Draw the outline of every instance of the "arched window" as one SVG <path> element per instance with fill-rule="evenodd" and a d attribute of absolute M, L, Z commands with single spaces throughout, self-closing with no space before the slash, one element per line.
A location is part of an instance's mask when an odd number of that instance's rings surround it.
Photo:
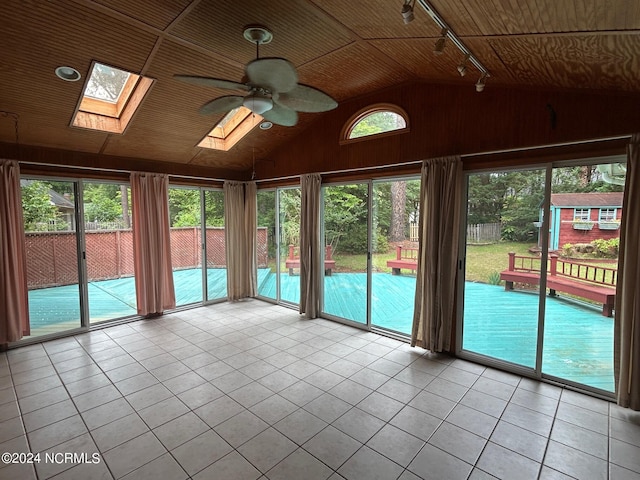
<path fill-rule="evenodd" d="M 343 130 L 342 141 L 348 142 L 362 139 L 366 137 L 403 133 L 409 130 L 408 118 L 406 112 L 398 106 L 391 104 L 378 104 L 369 106 L 353 115 L 346 124 Z"/>

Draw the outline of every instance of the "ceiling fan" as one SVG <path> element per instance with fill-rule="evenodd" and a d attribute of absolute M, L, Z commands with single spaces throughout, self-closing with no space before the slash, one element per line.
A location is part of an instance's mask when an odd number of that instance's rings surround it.
<path fill-rule="evenodd" d="M 259 46 L 271 42 L 273 35 L 267 28 L 257 25 L 245 27 L 244 38 L 256 45 L 256 59 L 245 66 L 245 78 L 240 82 L 207 77 L 184 75 L 173 75 L 177 80 L 198 85 L 249 92 L 245 95 L 230 95 L 217 98 L 203 105 L 198 112 L 204 115 L 227 112 L 237 107 L 244 106 L 256 114 L 261 115 L 264 119 L 281 126 L 294 126 L 299 118 L 297 112 L 324 112 L 337 107 L 337 102 L 327 94 L 315 88 L 298 83 L 298 77 L 294 64 L 283 58 L 259 58 Z"/>

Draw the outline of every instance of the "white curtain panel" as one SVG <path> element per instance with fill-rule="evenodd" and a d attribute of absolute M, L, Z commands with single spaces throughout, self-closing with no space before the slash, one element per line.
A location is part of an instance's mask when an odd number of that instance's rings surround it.
<path fill-rule="evenodd" d="M 0 160 L 0 349 L 9 342 L 13 342 L 21 339 L 23 335 L 29 335 L 28 293 L 24 228 L 20 181 L 20 171 L 18 162 L 13 160 Z"/>
<path fill-rule="evenodd" d="M 640 283 L 640 207 L 640 147 L 640 134 L 635 134 L 628 146 L 626 183 L 623 201 L 623 212 L 621 221 L 617 292 L 616 296 L 614 334 L 614 367 L 617 401 L 620 406 L 628 407 L 634 410 L 640 410 L 640 291 L 638 287 Z"/>
<path fill-rule="evenodd" d="M 419 231 L 419 246 L 415 302 L 411 344 L 436 352 L 450 351 L 455 308 L 460 212 L 463 179 L 462 162 L 459 156 L 426 160 L 423 164 L 421 181 Z"/>
<path fill-rule="evenodd" d="M 161 314 L 164 310 L 173 309 L 176 304 L 171 257 L 168 197 L 168 175 L 162 174 L 132 172 L 130 178 L 132 203 L 135 281 L 138 314 L 143 315 Z"/>
<path fill-rule="evenodd" d="M 301 214 L 300 237 L 300 291 L 301 289 L 299 312 L 309 318 L 317 318 L 320 312 L 320 292 L 322 279 L 323 263 L 320 233 L 321 199 L 321 176 L 316 174 L 301 175 Z"/>

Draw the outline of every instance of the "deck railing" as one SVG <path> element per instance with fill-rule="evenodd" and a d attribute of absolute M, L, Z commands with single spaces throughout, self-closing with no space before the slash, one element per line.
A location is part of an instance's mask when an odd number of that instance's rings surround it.
<path fill-rule="evenodd" d="M 418 255 L 418 248 L 413 248 L 403 247 L 399 245 L 396 248 L 396 260 L 402 260 L 417 261 Z"/>
<path fill-rule="evenodd" d="M 299 246 L 289 245 L 288 255 L 287 260 L 299 260 Z M 333 260 L 332 255 L 332 246 L 328 244 L 325 248 L 325 260 Z"/>
<path fill-rule="evenodd" d="M 568 260 L 561 260 L 558 255 L 553 253 L 549 255 L 547 273 L 552 276 L 562 276 L 573 279 L 605 286 L 612 287 L 616 286 L 617 282 L 617 268 L 605 267 L 602 266 Z M 509 271 L 516 271 L 532 273 L 540 273 L 541 257 L 519 256 L 512 252 L 509 252 Z"/>

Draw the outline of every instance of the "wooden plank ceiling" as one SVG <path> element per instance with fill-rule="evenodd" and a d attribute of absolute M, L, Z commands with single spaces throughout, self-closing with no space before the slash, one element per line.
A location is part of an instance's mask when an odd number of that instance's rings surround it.
<path fill-rule="evenodd" d="M 260 23 L 270 28 L 275 36 L 271 44 L 262 47 L 261 55 L 287 58 L 297 67 L 301 82 L 317 87 L 341 102 L 385 88 L 409 82 L 458 83 L 472 87 L 479 75 L 473 67 L 463 79 L 455 70 L 463 55 L 450 44 L 442 56 L 433 55 L 433 45 L 441 30 L 418 4 L 414 22 L 404 25 L 400 15 L 403 0 L 371 0 L 366 2 L 337 0 L 49 0 L 7 0 L 0 3 L 2 58 L 0 73 L 0 110 L 19 114 L 20 144 L 210 167 L 228 171 L 249 170 L 254 159 L 264 157 L 309 126 L 323 114 L 301 114 L 299 125 L 289 128 L 275 126 L 269 131 L 254 130 L 229 152 L 216 152 L 195 146 L 223 115 L 201 116 L 196 112 L 201 105 L 228 92 L 173 81 L 172 74 L 193 74 L 241 81 L 244 65 L 255 57 L 255 47 L 242 38 L 244 25 Z M 491 73 L 486 89 L 493 85 L 640 93 L 640 2 L 630 0 L 432 0 L 433 7 Z M 82 92 L 83 82 L 69 83 L 55 77 L 53 69 L 64 64 L 74 67 L 86 78 L 92 60 L 149 76 L 157 81 L 124 135 L 112 135 L 68 126 Z M 0 142 L 15 143 L 15 130 L 10 118 L 0 116 Z"/>

